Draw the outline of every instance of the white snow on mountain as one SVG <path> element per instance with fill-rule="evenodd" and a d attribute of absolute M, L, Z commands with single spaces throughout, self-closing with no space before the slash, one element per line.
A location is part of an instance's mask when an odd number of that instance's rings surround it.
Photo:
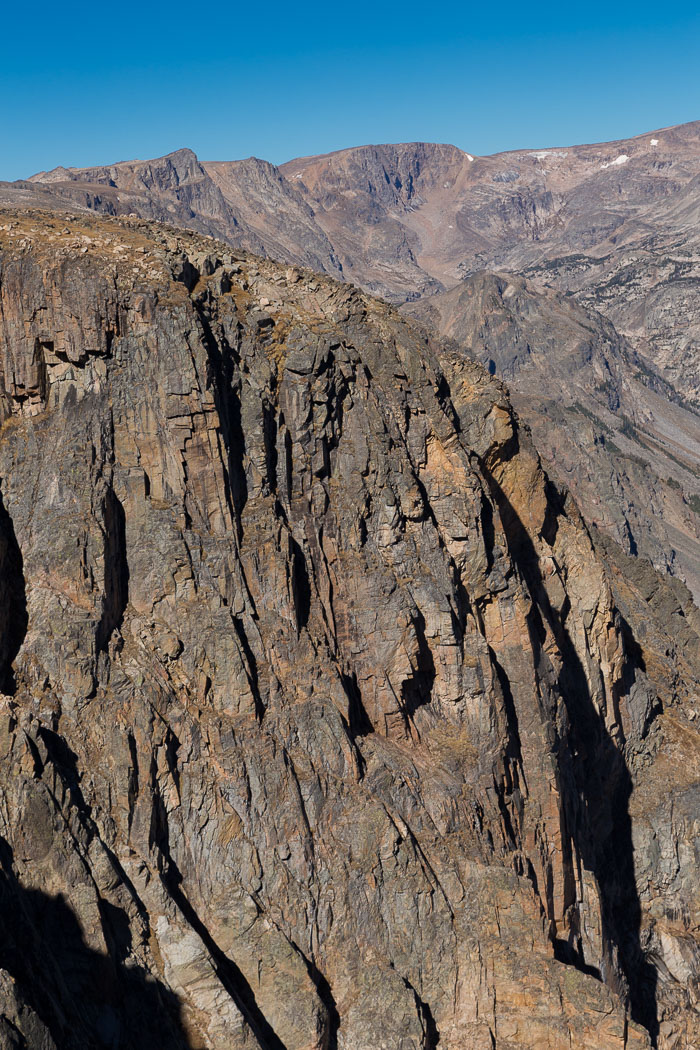
<path fill-rule="evenodd" d="M 629 161 L 629 155 L 622 154 L 614 160 L 610 162 L 600 164 L 600 169 L 605 169 L 612 166 L 619 166 L 623 165 Z"/>

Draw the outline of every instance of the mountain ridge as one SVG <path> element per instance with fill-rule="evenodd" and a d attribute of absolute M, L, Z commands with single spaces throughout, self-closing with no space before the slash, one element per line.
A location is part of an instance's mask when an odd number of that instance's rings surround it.
<path fill-rule="evenodd" d="M 400 142 L 378 142 L 357 144 L 318 154 L 309 154 L 290 158 L 277 164 L 254 154 L 235 160 L 262 160 L 280 169 L 297 162 L 324 160 L 343 154 L 361 150 L 419 146 L 432 146 L 454 150 L 466 157 L 472 156 L 476 159 L 491 159 L 511 155 L 530 155 L 576 149 L 585 150 L 616 146 L 670 132 L 696 131 L 700 136 L 700 119 L 646 130 L 635 135 L 615 139 L 595 141 L 584 143 L 563 143 L 544 146 L 525 146 L 487 154 L 473 153 L 451 142 L 441 142 L 430 140 L 408 140 Z M 110 162 L 101 165 L 69 166 L 60 165 L 47 171 L 38 172 L 18 181 L 40 181 L 56 172 L 77 172 L 105 168 L 150 163 L 152 159 L 135 158 L 127 160 Z M 161 159 L 185 153 L 193 156 L 203 165 L 210 164 L 231 163 L 231 160 L 200 160 L 198 155 L 191 147 L 184 145 L 163 154 Z"/>
<path fill-rule="evenodd" d="M 64 178 L 67 168 L 14 186 L 0 186 L 0 201 L 43 199 L 47 206 L 68 206 L 168 221 L 227 241 L 234 247 L 326 273 L 384 297 L 447 334 L 461 333 L 468 353 L 468 326 L 453 323 L 447 304 L 480 272 L 521 275 L 531 286 L 529 310 L 540 293 L 542 316 L 548 315 L 548 288 L 573 297 L 586 310 L 596 312 L 612 324 L 631 354 L 636 410 L 600 413 L 594 383 L 579 399 L 588 414 L 578 416 L 590 453 L 572 440 L 571 420 L 550 402 L 546 432 L 542 426 L 541 400 L 531 386 L 529 401 L 517 393 L 527 374 L 509 377 L 520 412 L 550 453 L 549 469 L 576 490 L 589 517 L 629 550 L 650 558 L 656 567 L 679 575 L 700 597 L 700 517 L 693 509 L 700 499 L 700 482 L 692 438 L 700 395 L 700 121 L 603 143 L 510 151 L 469 160 L 470 155 L 449 144 L 413 143 L 355 147 L 273 165 L 259 159 L 202 162 L 187 148 L 159 160 L 82 169 Z M 564 308 L 557 315 L 564 347 L 569 329 Z M 569 449 L 558 474 L 557 450 Z M 546 340 L 546 328 L 540 324 L 537 337 Z"/>

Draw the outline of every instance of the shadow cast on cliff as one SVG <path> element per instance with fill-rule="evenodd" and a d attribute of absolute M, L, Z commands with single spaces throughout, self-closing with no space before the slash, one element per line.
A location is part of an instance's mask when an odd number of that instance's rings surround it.
<path fill-rule="evenodd" d="M 549 663 L 543 649 L 547 627 L 555 637 L 563 665 L 551 685 L 562 700 L 566 714 L 566 728 L 559 736 L 557 759 L 571 863 L 577 852 L 587 870 L 594 874 L 600 900 L 604 953 L 602 974 L 584 958 L 580 933 L 573 927 L 569 941 L 553 938 L 554 956 L 594 976 L 600 976 L 627 1001 L 632 1019 L 646 1028 L 656 1047 L 659 1025 L 656 1001 L 657 973 L 644 955 L 640 939 L 641 907 L 635 879 L 631 816 L 628 808 L 633 782 L 623 752 L 611 736 L 589 690 L 586 673 L 566 625 L 567 603 L 560 612 L 552 607 L 543 583 L 538 557 L 530 535 L 499 484 L 482 461 L 480 467 L 499 510 L 511 556 L 530 593 L 533 603 L 528 625 L 536 668 L 546 675 Z M 622 682 L 616 684 L 616 692 L 628 693 L 635 676 L 639 649 L 625 641 L 628 661 Z M 556 523 L 548 521 L 544 527 L 556 531 Z M 562 505 L 557 508 L 557 517 L 566 513 Z"/>
<path fill-rule="evenodd" d="M 104 587 L 103 608 L 96 635 L 96 647 L 98 652 L 104 652 L 113 633 L 121 628 L 129 596 L 129 569 L 127 556 L 125 512 L 111 485 L 103 501 L 104 539 Z"/>
<path fill-rule="evenodd" d="M 109 954 L 97 953 L 86 944 L 77 918 L 61 895 L 54 896 L 20 886 L 13 872 L 11 846 L 0 837 L 0 966 L 18 982 L 22 999 L 37 1016 L 59 1050 L 82 1050 L 87 1047 L 127 1050 L 166 1046 L 171 1050 L 193 1050 L 182 1022 L 180 1002 L 174 993 L 137 966 L 127 964 L 132 948 L 131 924 L 126 912 L 101 898 L 99 902 L 100 921 Z M 261 1050 L 287 1050 L 257 1004 L 253 989 L 236 963 L 222 951 L 186 896 L 181 875 L 171 855 L 167 811 L 158 787 L 154 765 L 151 770 L 154 805 L 150 842 L 158 848 L 163 857 L 162 883 L 188 926 L 198 934 L 208 953 L 221 986 L 234 1002 Z M 77 757 L 60 734 L 43 727 L 39 732 L 49 762 L 81 818 L 90 820 L 90 810 L 81 792 Z M 102 843 L 106 853 L 146 924 L 149 919 L 117 857 Z M 333 1035 L 333 1002 L 323 995 L 327 982 L 318 974 L 314 977 L 322 1000 L 329 1008 L 330 1031 Z M 168 742 L 168 762 L 177 781 L 176 754 L 179 744 L 174 734 Z M 29 1046 L 51 1050 L 52 1042 L 32 1042 Z M 35 762 L 42 762 L 36 751 Z M 332 1038 L 327 1050 L 333 1050 Z"/>
<path fill-rule="evenodd" d="M 172 1050 L 193 1050 L 183 1022 L 180 1001 L 172 991 L 137 964 L 126 964 L 132 948 L 131 926 L 127 914 L 104 900 L 100 902 L 100 916 L 107 952 L 96 951 L 86 943 L 78 917 L 61 894 L 55 895 L 22 886 L 13 872 L 11 848 L 0 839 L 0 968 L 11 976 L 14 1003 L 2 1002 L 5 1020 L 14 1040 L 10 1045 L 61 1050 L 82 1050 L 85 1046 L 101 1050 L 132 1050 L 166 1046 Z"/>
<path fill-rule="evenodd" d="M 23 558 L 15 533 L 13 522 L 5 506 L 0 492 L 0 691 L 12 696 L 16 689 L 16 685 L 12 666 L 26 635 L 28 624 L 26 590 L 23 567 Z"/>
<path fill-rule="evenodd" d="M 208 952 L 218 979 L 250 1029 L 261 1050 L 287 1050 L 258 1005 L 253 989 L 243 973 L 233 960 L 220 947 L 188 898 L 183 887 L 183 877 L 171 853 L 167 812 L 155 781 L 153 786 L 155 806 L 152 830 L 152 844 L 156 845 L 162 856 L 161 879 L 164 888 L 187 924 L 198 935 Z"/>

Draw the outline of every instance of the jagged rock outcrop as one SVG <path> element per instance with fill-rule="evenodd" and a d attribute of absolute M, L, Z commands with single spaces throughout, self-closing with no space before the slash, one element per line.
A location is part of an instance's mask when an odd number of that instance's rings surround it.
<path fill-rule="evenodd" d="M 605 317 L 552 289 L 539 289 L 514 274 L 477 273 L 449 291 L 419 301 L 405 310 L 466 348 L 492 372 L 508 382 L 515 407 L 531 429 L 537 448 L 546 459 L 548 472 L 572 490 L 586 521 L 607 532 L 630 553 L 648 558 L 659 571 L 680 576 L 700 601 L 700 430 L 697 413 L 673 399 L 659 379 L 653 384 L 641 358 Z"/>
<path fill-rule="evenodd" d="M 697 731 L 698 636 L 691 609 L 655 575 L 636 580 L 612 544 L 596 547 L 570 497 L 550 483 L 500 384 L 450 346 L 439 346 L 393 311 L 349 285 L 237 254 L 211 240 L 144 222 L 6 211 L 0 223 L 0 638 L 1 1029 L 5 1045 L 50 1048 L 154 1045 L 275 1050 L 626 1048 L 689 1046 L 698 1041 Z"/>
<path fill-rule="evenodd" d="M 18 190 L 46 192 L 65 206 L 72 205 L 111 215 L 133 215 L 182 225 L 208 235 L 226 233 L 229 239 L 239 243 L 246 239 L 247 247 L 260 251 L 264 249 L 262 243 L 243 227 L 230 204 L 212 181 L 192 149 L 181 149 L 156 160 L 119 162 L 111 165 L 80 169 L 57 169 L 32 176 L 26 183 L 13 184 Z"/>
<path fill-rule="evenodd" d="M 253 157 L 242 161 L 205 163 L 204 168 L 236 213 L 244 227 L 252 231 L 263 246 L 265 254 L 277 261 L 296 263 L 315 270 L 329 273 L 339 279 L 343 278 L 342 267 L 334 247 L 316 220 L 315 211 L 300 196 L 278 168 L 268 162 Z"/>

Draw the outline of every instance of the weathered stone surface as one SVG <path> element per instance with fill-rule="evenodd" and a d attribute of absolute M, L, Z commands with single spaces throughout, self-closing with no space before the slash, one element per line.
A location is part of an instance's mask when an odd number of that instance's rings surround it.
<path fill-rule="evenodd" d="M 261 160 L 200 163 L 191 151 L 183 149 L 158 160 L 43 172 L 22 183 L 0 185 L 0 202 L 64 204 L 115 214 L 134 214 L 178 223 L 226 239 L 230 244 L 330 273 L 390 299 L 462 341 L 465 351 L 487 361 L 512 387 L 518 407 L 553 473 L 573 489 L 587 522 L 602 527 L 622 545 L 684 581 L 699 599 L 698 546 L 700 531 L 700 483 L 697 411 L 700 404 L 700 244 L 700 123 L 694 122 L 614 142 L 475 157 L 449 145 L 423 143 L 365 146 L 294 160 L 278 168 Z M 605 374 L 613 349 L 619 375 Z"/>
<path fill-rule="evenodd" d="M 548 471 L 572 490 L 587 522 L 607 532 L 630 553 L 648 558 L 658 570 L 681 577 L 700 601 L 700 429 L 697 413 L 668 397 L 668 391 L 658 381 L 652 384 L 641 358 L 605 317 L 552 289 L 540 289 L 512 274 L 478 273 L 454 289 L 413 303 L 405 310 L 451 338 L 509 384 L 514 406 L 531 430 L 538 450 L 546 459 Z"/>
<path fill-rule="evenodd" d="M 636 580 L 614 544 L 592 541 L 571 497 L 550 483 L 499 382 L 350 285 L 237 254 L 221 243 L 144 222 L 7 212 L 0 223 L 0 771 L 1 892 L 0 1033 L 9 1047 L 160 1046 L 278 1050 L 434 1050 L 678 1046 L 697 1042 L 697 862 L 696 853 L 698 628 L 680 598 L 654 574 Z"/>

